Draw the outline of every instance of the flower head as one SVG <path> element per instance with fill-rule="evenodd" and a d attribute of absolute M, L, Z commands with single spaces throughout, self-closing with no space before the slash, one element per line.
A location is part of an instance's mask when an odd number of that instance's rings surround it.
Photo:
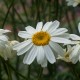
<path fill-rule="evenodd" d="M 80 5 L 80 0 L 66 0 L 68 5 L 69 6 L 71 6 L 76 7 L 79 3 Z"/>
<path fill-rule="evenodd" d="M 70 55 L 70 59 L 75 63 L 77 63 L 79 59 L 80 62 L 80 45 L 78 44 L 74 46 L 73 45 L 73 49 Z"/>
<path fill-rule="evenodd" d="M 15 51 L 11 48 L 16 44 L 20 42 L 16 41 L 5 41 L 7 42 L 0 41 L 0 56 L 4 58 L 6 61 L 8 58 L 12 58 L 15 54 Z"/>
<path fill-rule="evenodd" d="M 63 56 L 58 55 L 58 58 L 56 59 L 60 59 L 66 62 L 70 62 L 74 64 L 78 61 L 75 57 L 73 59 L 72 55 L 75 48 L 75 46 L 71 47 L 70 45 L 67 45 L 67 49 L 68 50 L 64 49 L 64 53 Z"/>
<path fill-rule="evenodd" d="M 56 61 L 55 57 L 57 54 L 61 54 L 61 55 L 63 54 L 63 50 L 61 46 L 58 44 L 56 43 L 65 43 L 67 44 L 71 42 L 71 41 L 65 38 L 64 35 L 65 37 L 67 33 L 65 32 L 69 31 L 65 28 L 58 28 L 60 23 L 58 22 L 60 21 L 55 20 L 57 21 L 52 22 L 48 22 L 44 24 L 44 27 L 42 22 L 38 22 L 35 30 L 33 27 L 29 26 L 28 25 L 25 29 L 27 30 L 25 31 L 21 31 L 18 33 L 18 37 L 19 35 L 20 37 L 25 39 L 26 40 L 18 44 L 13 47 L 14 50 L 17 50 L 17 55 L 21 55 L 25 53 L 26 53 L 26 54 L 23 61 L 25 64 L 31 64 L 34 60 L 36 58 L 38 63 L 41 64 L 42 67 L 46 67 L 47 65 L 47 61 L 48 61 L 52 64 Z"/>
<path fill-rule="evenodd" d="M 73 50 L 71 54 L 70 59 L 72 59 L 77 62 L 79 60 L 80 62 L 80 36 L 79 36 L 75 34 L 70 34 L 70 39 L 71 37 L 72 41 L 75 45 L 73 48 Z M 80 24 L 79 22 L 78 27 L 79 33 L 80 31 Z"/>

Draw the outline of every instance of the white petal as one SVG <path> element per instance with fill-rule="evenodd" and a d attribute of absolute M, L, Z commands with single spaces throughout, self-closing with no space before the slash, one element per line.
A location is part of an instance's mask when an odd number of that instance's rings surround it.
<path fill-rule="evenodd" d="M 42 46 L 40 46 L 36 49 L 38 50 L 37 58 L 37 62 L 40 64 L 44 61 L 45 53 L 44 55 L 44 50 Z"/>
<path fill-rule="evenodd" d="M 10 32 L 10 30 L 8 30 L 0 29 L 0 35 L 2 35 L 4 33 Z"/>
<path fill-rule="evenodd" d="M 80 34 L 80 22 L 78 25 L 78 30 Z"/>
<path fill-rule="evenodd" d="M 36 28 L 37 31 L 41 31 L 43 24 L 43 22 L 38 22 Z"/>
<path fill-rule="evenodd" d="M 73 40 L 80 40 L 80 37 L 79 36 L 74 34 L 70 34 L 70 38 Z"/>
<path fill-rule="evenodd" d="M 4 35 L 0 35 L 0 40 L 4 41 L 8 41 L 8 37 Z"/>
<path fill-rule="evenodd" d="M 48 45 L 47 45 L 43 47 L 45 48 L 44 49 L 47 60 L 52 64 L 55 62 L 56 62 L 55 56 L 54 55 L 52 51 Z"/>
<path fill-rule="evenodd" d="M 6 47 L 4 41 L 0 41 L 0 51 L 3 51 Z"/>
<path fill-rule="evenodd" d="M 31 42 L 30 44 L 24 47 L 17 51 L 18 52 L 17 55 L 22 55 L 23 54 L 31 48 L 33 44 Z"/>
<path fill-rule="evenodd" d="M 26 31 L 30 34 L 32 34 L 36 32 L 36 31 L 33 27 L 29 26 L 28 26 L 24 28 L 26 29 Z"/>
<path fill-rule="evenodd" d="M 23 60 L 23 63 L 25 64 L 27 63 L 25 63 L 29 54 L 33 47 L 31 49 L 26 52 Z"/>
<path fill-rule="evenodd" d="M 10 32 L 12 31 L 6 29 L 5 28 L 4 33 Z"/>
<path fill-rule="evenodd" d="M 78 52 L 80 48 L 80 45 L 76 45 L 74 48 L 74 49 L 70 55 L 70 59 L 78 55 Z"/>
<path fill-rule="evenodd" d="M 24 56 L 24 58 L 23 62 L 25 63 L 23 64 L 31 64 L 34 60 L 36 58 L 37 54 L 38 53 L 36 48 L 38 47 L 34 46 L 33 47 L 30 52 L 26 60 Z"/>
<path fill-rule="evenodd" d="M 42 64 L 40 65 L 43 67 L 47 67 L 47 59 L 45 57 L 44 60 Z"/>
<path fill-rule="evenodd" d="M 76 56 L 73 58 L 71 58 L 72 63 L 75 64 L 77 63 L 79 59 L 79 55 L 77 56 Z"/>
<path fill-rule="evenodd" d="M 67 50 L 69 51 L 73 50 L 72 49 L 71 45 L 67 45 Z"/>
<path fill-rule="evenodd" d="M 18 36 L 22 38 L 26 38 L 24 39 L 28 38 L 31 38 L 31 34 L 27 33 L 27 31 L 19 31 Z"/>
<path fill-rule="evenodd" d="M 69 6 L 73 6 L 74 2 L 74 0 L 65 0 L 69 3 L 66 4 Z"/>
<path fill-rule="evenodd" d="M 4 33 L 4 29 L 0 29 L 0 34 L 3 34 Z"/>
<path fill-rule="evenodd" d="M 60 37 L 69 39 L 70 38 L 70 34 L 68 33 L 63 33 L 65 34 L 58 35 L 55 37 Z"/>
<path fill-rule="evenodd" d="M 53 22 L 46 22 L 43 27 L 42 31 L 44 31 L 48 30 L 48 29 L 52 23 Z"/>
<path fill-rule="evenodd" d="M 79 44 L 80 42 L 78 41 L 71 41 L 70 45 L 71 44 Z"/>
<path fill-rule="evenodd" d="M 13 54 L 12 55 L 11 50 L 12 50 L 9 45 L 4 45 L 6 46 L 5 50 L 6 52 L 4 53 L 8 53 L 5 55 L 9 58 L 11 58 Z"/>
<path fill-rule="evenodd" d="M 63 48 L 58 44 L 54 42 L 50 41 L 49 45 L 52 47 L 53 51 L 54 51 L 58 54 L 56 55 L 59 55 L 63 56 L 64 54 Z"/>
<path fill-rule="evenodd" d="M 73 3 L 73 7 L 75 7 L 79 4 L 78 3 L 77 1 Z"/>
<path fill-rule="evenodd" d="M 52 37 L 51 40 L 51 41 L 55 42 L 60 43 L 70 44 L 71 42 L 72 41 L 65 38 L 56 37 Z"/>
<path fill-rule="evenodd" d="M 79 63 L 80 61 L 80 55 L 78 56 L 79 58 Z"/>
<path fill-rule="evenodd" d="M 73 57 L 70 55 L 71 60 L 73 64 L 76 64 L 78 61 L 80 57 L 80 48 L 77 53 L 77 55 L 76 53 Z M 76 47 L 77 47 L 77 46 L 76 45 Z M 74 46 L 74 48 L 75 48 L 75 47 Z"/>
<path fill-rule="evenodd" d="M 48 32 L 50 32 L 50 33 L 54 31 L 59 27 L 60 23 L 59 21 L 55 20 L 49 27 Z"/>
<path fill-rule="evenodd" d="M 54 36 L 63 34 L 68 31 L 66 28 L 60 28 L 51 33 L 51 36 Z"/>
<path fill-rule="evenodd" d="M 24 41 L 13 46 L 13 50 L 19 50 L 23 48 L 32 42 L 31 41 L 30 39 L 25 41 Z"/>

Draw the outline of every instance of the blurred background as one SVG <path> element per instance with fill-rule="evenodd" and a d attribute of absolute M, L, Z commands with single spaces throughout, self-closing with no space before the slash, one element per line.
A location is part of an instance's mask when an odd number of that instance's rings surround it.
<path fill-rule="evenodd" d="M 78 24 L 80 20 L 80 5 L 79 5 L 76 7 L 75 8 L 71 6 L 67 6 L 67 4 L 66 0 L 0 0 L 0 28 L 8 29 L 12 31 L 10 34 L 8 34 L 10 40 L 14 40 L 23 41 L 23 39 L 19 38 L 17 35 L 18 31 L 23 30 L 25 30 L 25 27 L 28 25 L 30 25 L 34 27 L 35 29 L 37 22 L 42 21 L 45 23 L 45 22 L 50 21 L 59 20 L 61 22 L 60 27 L 64 27 L 67 28 L 69 33 L 73 33 L 79 35 L 78 28 Z M 49 64 L 48 63 L 48 68 L 44 68 L 44 69 L 34 61 L 30 66 L 26 65 L 23 64 L 23 59 L 24 55 L 22 56 L 16 56 L 13 58 L 6 61 L 2 59 L 0 61 L 0 80 L 78 80 L 77 77 L 80 78 L 80 65 L 79 61 L 78 63 L 74 65 L 60 60 L 58 61 L 54 64 L 53 65 Z M 74 72 L 73 70 L 74 68 Z"/>

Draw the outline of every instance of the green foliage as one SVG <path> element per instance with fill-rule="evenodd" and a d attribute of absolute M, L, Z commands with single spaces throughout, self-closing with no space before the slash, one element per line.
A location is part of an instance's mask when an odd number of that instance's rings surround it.
<path fill-rule="evenodd" d="M 0 28 L 6 28 L 6 27 L 10 29 L 12 28 L 12 35 L 9 36 L 12 37 L 10 40 L 13 39 L 17 39 L 15 40 L 23 41 L 17 36 L 18 30 L 24 30 L 27 25 L 31 25 L 31 26 L 35 27 L 37 22 L 39 21 L 43 21 L 45 23 L 47 21 L 51 21 L 58 20 L 62 23 L 61 24 L 60 28 L 61 27 L 65 26 L 64 27 L 68 28 L 68 29 L 70 33 L 74 33 L 79 34 L 77 28 L 78 18 L 76 16 L 76 8 L 68 7 L 66 4 L 65 0 L 60 0 L 62 1 L 56 0 L 0 0 L 0 6 L 1 4 L 0 11 Z M 42 73 L 42 69 L 41 66 L 37 65 L 36 62 L 35 62 L 29 66 L 23 64 L 22 62 L 23 56 L 19 56 L 21 57 L 16 57 L 13 59 L 9 59 L 11 60 L 6 61 L 2 58 L 0 56 L 0 80 L 78 80 L 76 76 L 76 75 L 73 74 L 73 72 L 68 71 L 60 73 L 56 71 L 58 67 L 55 66 L 59 66 L 60 62 L 56 63 L 58 64 L 48 65 L 48 70 L 49 68 L 49 74 L 45 75 Z M 76 66 L 75 70 L 77 71 L 78 75 L 80 75 L 80 63 L 77 63 L 79 64 L 74 66 Z M 62 64 L 61 66 L 63 66 Z M 70 18 L 71 17 L 73 18 Z"/>

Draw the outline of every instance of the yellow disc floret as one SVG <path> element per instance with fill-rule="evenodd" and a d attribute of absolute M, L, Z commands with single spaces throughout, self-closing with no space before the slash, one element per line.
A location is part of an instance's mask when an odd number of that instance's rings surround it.
<path fill-rule="evenodd" d="M 32 36 L 32 41 L 35 45 L 39 46 L 43 46 L 48 44 L 50 40 L 50 35 L 46 32 L 41 31 L 36 33 Z"/>
<path fill-rule="evenodd" d="M 69 58 L 69 53 L 66 52 L 65 54 L 65 58 Z"/>

